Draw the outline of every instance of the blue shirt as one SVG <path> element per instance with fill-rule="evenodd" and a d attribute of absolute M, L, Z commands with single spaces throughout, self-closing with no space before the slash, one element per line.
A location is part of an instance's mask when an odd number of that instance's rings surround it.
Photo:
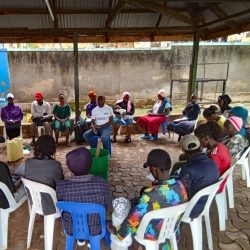
<path fill-rule="evenodd" d="M 215 162 L 208 158 L 207 154 L 203 153 L 199 153 L 193 156 L 192 156 L 182 168 L 179 176 L 186 189 L 188 196 L 189 200 L 200 190 L 219 181 L 220 174 L 217 166 Z M 207 200 L 207 196 L 204 196 L 199 200 L 191 213 L 190 217 L 193 218 L 197 217 L 202 211 Z"/>

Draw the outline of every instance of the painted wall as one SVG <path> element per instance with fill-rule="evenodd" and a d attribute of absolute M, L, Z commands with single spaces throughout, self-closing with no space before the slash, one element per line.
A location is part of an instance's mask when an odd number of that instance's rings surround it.
<path fill-rule="evenodd" d="M 191 46 L 185 46 L 175 45 L 169 50 L 136 50 L 100 51 L 79 51 L 80 94 L 81 99 L 85 97 L 91 88 L 109 97 L 116 98 L 125 90 L 131 91 L 134 98 L 153 98 L 158 89 L 165 87 L 168 91 L 171 76 L 170 69 L 171 65 L 176 64 L 186 64 L 190 63 L 192 48 Z M 30 102 L 33 98 L 34 92 L 39 91 L 44 92 L 46 99 L 50 101 L 55 101 L 59 93 L 65 93 L 69 98 L 69 100 L 73 100 L 74 96 L 73 67 L 73 52 L 69 51 L 9 51 L 8 53 L 10 72 L 10 78 L 15 95 L 18 102 Z M 225 62 L 230 61 L 229 78 L 227 85 L 227 90 L 232 93 L 241 92 L 250 92 L 250 46 L 200 46 L 199 63 Z M 226 75 L 226 64 L 222 65 L 212 65 L 206 66 L 206 72 L 205 77 L 210 78 L 224 78 Z M 176 66 L 172 72 L 172 78 L 188 78 L 188 66 Z M 174 85 L 174 97 L 186 94 L 187 84 L 181 83 Z M 205 85 L 204 92 L 214 96 L 216 87 L 219 93 L 221 86 L 215 82 Z M 198 67 L 198 76 L 203 77 L 204 71 L 203 65 Z"/>

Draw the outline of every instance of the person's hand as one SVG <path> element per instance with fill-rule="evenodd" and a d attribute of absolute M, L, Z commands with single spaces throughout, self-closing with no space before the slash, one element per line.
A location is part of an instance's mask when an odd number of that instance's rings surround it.
<path fill-rule="evenodd" d="M 64 120 L 66 119 L 61 119 L 60 121 L 62 125 L 63 126 L 64 126 L 66 121 Z"/>
<path fill-rule="evenodd" d="M 125 116 L 126 115 L 126 111 L 122 113 L 122 116 Z"/>
<path fill-rule="evenodd" d="M 92 130 L 94 134 L 97 134 L 97 131 L 95 127 L 92 127 Z"/>
<path fill-rule="evenodd" d="M 116 228 L 110 223 L 112 222 L 107 222 L 107 227 L 108 231 L 112 234 L 115 234 L 116 232 Z"/>

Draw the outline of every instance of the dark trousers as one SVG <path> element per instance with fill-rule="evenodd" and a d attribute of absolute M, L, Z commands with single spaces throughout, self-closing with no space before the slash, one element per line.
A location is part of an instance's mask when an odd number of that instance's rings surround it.
<path fill-rule="evenodd" d="M 10 140 L 12 139 L 20 136 L 20 127 L 18 128 L 6 128 L 6 133 L 8 137 L 9 141 Z"/>

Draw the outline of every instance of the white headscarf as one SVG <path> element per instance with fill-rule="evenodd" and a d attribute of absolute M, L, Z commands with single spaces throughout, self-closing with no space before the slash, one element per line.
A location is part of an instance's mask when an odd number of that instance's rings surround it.
<path fill-rule="evenodd" d="M 163 96 L 161 97 L 166 97 L 167 95 L 167 93 L 165 89 L 160 89 L 162 90 L 159 90 L 157 94 Z"/>

